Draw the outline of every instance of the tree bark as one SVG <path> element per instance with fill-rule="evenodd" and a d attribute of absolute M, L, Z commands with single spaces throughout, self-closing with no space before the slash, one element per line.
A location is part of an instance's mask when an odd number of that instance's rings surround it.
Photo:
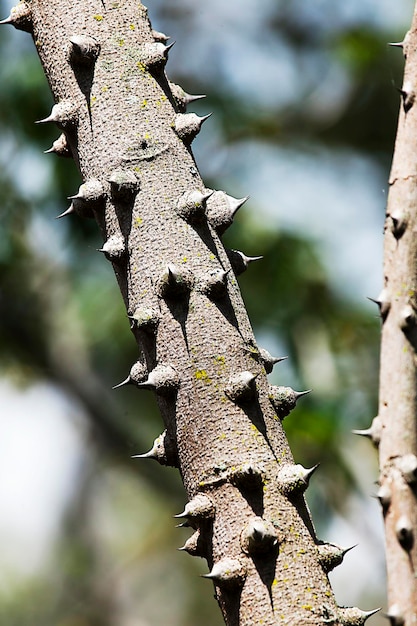
<path fill-rule="evenodd" d="M 180 517 L 194 532 L 183 550 L 206 559 L 218 602 L 228 626 L 362 624 L 371 613 L 337 606 L 326 574 L 343 559 L 343 549 L 317 541 L 303 495 L 312 472 L 294 463 L 281 423 L 300 395 L 288 388 L 271 386 L 267 379 L 275 361 L 268 353 L 257 347 L 235 276 L 244 271 L 252 260 L 238 252 L 225 250 L 219 237 L 231 223 L 240 202 L 220 191 L 207 190 L 200 177 L 189 146 L 205 120 L 185 111 L 192 98 L 167 80 L 164 69 L 169 52 L 164 35 L 152 31 L 145 7 L 136 0 L 104 1 L 35 0 L 20 3 L 5 22 L 31 33 L 57 105 L 43 122 L 55 123 L 63 134 L 51 150 L 62 156 L 72 155 L 84 180 L 66 213 L 95 217 L 103 235 L 103 254 L 112 262 L 140 352 L 125 382 L 156 394 L 166 429 L 146 456 L 179 468 L 189 501 Z"/>
<path fill-rule="evenodd" d="M 390 181 L 385 228 L 384 269 L 384 288 L 378 299 L 383 325 L 382 331 L 379 412 L 372 425 L 370 433 L 375 443 L 379 442 L 380 474 L 379 496 L 383 510 L 385 526 L 388 582 L 388 612 L 392 625 L 417 625 L 417 547 L 416 543 L 417 521 L 416 491 L 417 483 L 417 299 L 417 111 L 415 104 L 417 81 L 417 11 L 415 11 L 412 27 L 402 44 L 406 61 L 403 85 L 401 91 L 402 101 Z"/>

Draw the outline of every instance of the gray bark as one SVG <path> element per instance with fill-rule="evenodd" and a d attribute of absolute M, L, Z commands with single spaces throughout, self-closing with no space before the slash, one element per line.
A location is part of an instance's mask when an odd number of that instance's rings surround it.
<path fill-rule="evenodd" d="M 386 540 L 389 615 L 391 624 L 409 626 L 417 624 L 417 547 L 416 543 L 417 521 L 416 491 L 417 483 L 417 306 L 417 158 L 417 110 L 415 103 L 417 76 L 417 13 L 415 13 L 411 29 L 402 45 L 406 59 L 404 80 L 401 92 L 402 101 L 390 181 L 385 230 L 384 269 L 384 288 L 378 299 L 383 325 L 382 332 L 379 413 L 370 430 L 370 435 L 379 447 L 380 479 L 379 495 L 384 516 Z"/>
<path fill-rule="evenodd" d="M 164 69 L 168 54 L 163 35 L 152 32 L 145 7 L 136 0 L 110 1 L 35 0 L 17 5 L 8 22 L 31 33 L 57 105 L 43 122 L 56 124 L 63 135 L 52 151 L 74 158 L 84 180 L 68 211 L 95 218 L 103 235 L 103 254 L 112 262 L 138 347 L 138 358 L 125 382 L 156 394 L 166 429 L 147 456 L 179 468 L 189 501 L 181 515 L 195 532 L 183 548 L 191 554 L 206 558 L 215 593 L 226 623 L 231 626 L 276 625 L 362 624 L 370 614 L 337 606 L 326 574 L 344 558 L 342 549 L 317 541 L 303 495 L 312 472 L 294 463 L 281 423 L 299 398 L 290 388 L 272 387 L 266 379 L 274 360 L 256 344 L 235 277 L 251 262 L 242 254 L 224 249 L 219 236 L 232 223 L 236 202 L 224 193 L 207 189 L 201 179 L 189 147 L 204 120 L 185 112 L 189 97 L 167 81 Z"/>

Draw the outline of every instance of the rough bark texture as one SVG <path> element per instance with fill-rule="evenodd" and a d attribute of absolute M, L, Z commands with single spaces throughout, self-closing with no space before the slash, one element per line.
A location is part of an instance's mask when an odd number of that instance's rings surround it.
<path fill-rule="evenodd" d="M 363 624 L 369 614 L 337 606 L 326 574 L 343 559 L 343 549 L 317 541 L 303 497 L 311 472 L 294 463 L 281 423 L 296 403 L 298 395 L 288 388 L 270 386 L 267 377 L 275 360 L 257 347 L 235 277 L 251 262 L 245 255 L 224 249 L 219 237 L 230 224 L 238 202 L 222 192 L 205 189 L 189 147 L 204 120 L 184 111 L 190 99 L 179 87 L 170 85 L 163 70 L 168 54 L 163 34 L 152 32 L 145 7 L 136 0 L 109 1 L 34 0 L 17 5 L 6 22 L 31 33 L 57 104 L 45 122 L 56 123 L 63 134 L 52 150 L 63 156 L 73 155 L 84 181 L 68 211 L 96 218 L 104 238 L 103 253 L 112 262 L 139 349 L 138 359 L 125 382 L 156 392 L 166 430 L 146 456 L 179 468 L 189 500 L 181 517 L 195 530 L 183 550 L 206 558 L 224 620 L 229 626 L 279 625 Z"/>
<path fill-rule="evenodd" d="M 383 323 L 381 353 L 379 416 L 373 422 L 370 433 L 375 443 L 379 442 L 380 470 L 380 484 L 379 495 L 385 518 L 389 614 L 392 625 L 417 625 L 417 547 L 416 543 L 417 521 L 416 491 L 417 483 L 417 275 L 417 110 L 415 103 L 417 84 L 417 13 L 415 13 L 412 27 L 402 45 L 406 59 L 404 80 L 401 92 L 402 102 L 390 182 L 385 230 L 384 289 L 378 299 Z"/>

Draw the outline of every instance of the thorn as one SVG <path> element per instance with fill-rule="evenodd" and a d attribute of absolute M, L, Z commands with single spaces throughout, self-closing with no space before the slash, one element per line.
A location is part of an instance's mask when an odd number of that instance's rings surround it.
<path fill-rule="evenodd" d="M 381 439 L 382 431 L 382 422 L 378 415 L 373 420 L 370 427 L 368 429 L 360 430 L 355 430 L 357 429 L 351 430 L 353 434 L 361 436 L 370 438 L 374 446 L 378 448 Z"/>
<path fill-rule="evenodd" d="M 52 122 L 55 123 L 60 127 L 65 129 L 76 124 L 78 120 L 78 107 L 70 100 L 63 100 L 53 106 L 49 116 L 34 123 L 39 124 Z"/>
<path fill-rule="evenodd" d="M 71 59 L 74 63 L 78 63 L 82 65 L 92 65 L 96 60 L 99 55 L 101 46 L 97 40 L 91 36 L 81 35 L 72 35 L 69 39 L 71 44 L 70 55 Z"/>
<path fill-rule="evenodd" d="M 362 430 L 354 429 L 351 431 L 352 433 L 353 434 L 370 438 L 372 438 L 372 429 L 370 428 Z"/>
<path fill-rule="evenodd" d="M 25 2 L 20 2 L 16 6 L 12 8 L 9 16 L 5 20 L 0 21 L 0 25 L 11 25 L 15 28 L 27 32 L 32 33 L 32 18 L 31 11 L 29 5 Z"/>
<path fill-rule="evenodd" d="M 397 539 L 402 548 L 407 552 L 409 552 L 412 550 L 414 543 L 414 536 L 413 527 L 410 520 L 407 516 L 404 515 L 400 517 L 395 526 L 395 528 Z"/>
<path fill-rule="evenodd" d="M 175 528 L 190 528 L 191 526 L 187 519 L 185 521 L 179 524 L 175 525 Z"/>
<path fill-rule="evenodd" d="M 345 549 L 335 544 L 327 543 L 324 542 L 317 545 L 318 550 L 319 554 L 319 561 L 325 572 L 328 573 L 336 567 L 341 564 L 345 555 L 351 550 L 356 547 L 357 544 Z"/>
<path fill-rule="evenodd" d="M 164 33 L 154 30 L 152 30 L 152 35 L 154 39 L 156 42 L 160 42 L 165 44 L 170 38 L 170 37 L 165 35 Z"/>
<path fill-rule="evenodd" d="M 140 46 L 141 58 L 140 63 L 142 67 L 155 74 L 163 71 L 167 61 L 169 51 L 175 43 L 174 42 L 168 46 L 160 40 L 152 43 L 148 42 L 144 43 Z"/>
<path fill-rule="evenodd" d="M 375 303 L 379 307 L 381 319 L 384 322 L 388 315 L 391 305 L 391 299 L 387 289 L 383 289 L 379 295 L 376 299 L 368 297 L 369 300 Z"/>
<path fill-rule="evenodd" d="M 415 329 L 417 322 L 417 318 L 416 313 L 413 307 L 409 304 L 404 306 L 400 314 L 400 321 L 399 325 L 401 329 L 405 335 L 409 334 Z"/>
<path fill-rule="evenodd" d="M 159 293 L 162 298 L 175 298 L 184 295 L 190 291 L 193 285 L 193 281 L 189 272 L 186 273 L 183 268 L 179 269 L 175 264 L 168 263 L 165 271 L 159 281 Z"/>
<path fill-rule="evenodd" d="M 72 154 L 65 135 L 66 134 L 62 133 L 59 138 L 55 141 L 49 149 L 44 151 L 45 154 L 53 153 L 60 157 L 71 158 Z"/>
<path fill-rule="evenodd" d="M 374 610 L 368 611 L 363 611 L 358 608 L 354 607 L 338 607 L 339 618 L 341 626 L 363 626 L 368 618 L 380 611 L 380 608 Z"/>
<path fill-rule="evenodd" d="M 113 390 L 116 389 L 120 388 L 127 385 L 133 384 L 133 382 L 130 377 L 129 375 L 127 378 L 120 383 L 112 387 Z"/>
<path fill-rule="evenodd" d="M 198 494 L 186 504 L 183 512 L 174 516 L 174 518 L 204 519 L 210 519 L 214 518 L 215 512 L 215 508 L 214 504 L 211 499 L 207 496 L 203 494 Z"/>
<path fill-rule="evenodd" d="M 302 397 L 312 392 L 312 389 L 311 389 L 304 391 L 300 392 L 294 391 L 295 397 L 296 397 L 296 401 L 301 397 Z"/>
<path fill-rule="evenodd" d="M 210 191 L 204 193 L 199 190 L 194 190 L 184 193 L 179 199 L 176 207 L 176 211 L 179 216 L 190 223 L 200 223 L 205 215 L 206 202 L 214 192 Z"/>
<path fill-rule="evenodd" d="M 411 453 L 402 456 L 398 459 L 397 464 L 401 472 L 406 483 L 410 485 L 413 485 L 417 483 L 417 456 Z"/>
<path fill-rule="evenodd" d="M 155 439 L 152 448 L 147 453 L 134 455 L 130 458 L 151 459 L 156 460 L 162 465 L 171 465 L 171 461 L 168 458 L 166 446 L 165 444 L 167 439 L 167 432 L 165 431 Z"/>
<path fill-rule="evenodd" d="M 205 95 L 195 95 L 189 94 L 182 89 L 179 85 L 170 82 L 169 84 L 173 98 L 175 102 L 180 113 L 185 113 L 188 105 L 193 102 L 202 99 L 206 97 Z"/>
<path fill-rule="evenodd" d="M 230 270 L 226 271 L 222 269 L 218 269 L 213 271 L 209 273 L 208 278 L 206 279 L 202 289 L 205 294 L 213 300 L 218 300 L 222 298 L 227 291 L 227 276 Z"/>
<path fill-rule="evenodd" d="M 387 46 L 403 48 L 404 46 L 404 41 L 400 41 L 402 42 L 388 42 Z"/>
<path fill-rule="evenodd" d="M 250 463 L 245 463 L 240 466 L 234 467 L 230 470 L 229 476 L 230 482 L 240 488 L 251 489 L 256 489 L 262 484 L 263 476 L 261 470 L 255 465 L 249 462 Z"/>
<path fill-rule="evenodd" d="M 390 506 L 391 502 L 392 496 L 390 488 L 387 485 L 383 484 L 385 485 L 381 485 L 377 493 L 377 497 L 380 502 L 384 515 L 388 510 Z"/>
<path fill-rule="evenodd" d="M 270 522 L 266 521 L 260 517 L 253 517 L 248 523 L 242 532 L 241 537 L 241 546 L 243 551 L 247 554 L 257 554 L 269 551 L 278 545 L 277 532 L 275 528 Z"/>
<path fill-rule="evenodd" d="M 167 45 L 165 45 L 165 50 L 164 52 L 166 60 L 168 58 L 168 54 L 169 52 L 172 48 L 175 45 L 176 41 L 173 41 L 171 44 Z"/>
<path fill-rule="evenodd" d="M 404 626 L 405 624 L 405 619 L 402 614 L 400 608 L 398 604 L 394 604 L 388 609 L 388 613 L 386 615 L 387 619 L 389 619 L 391 626 Z"/>
<path fill-rule="evenodd" d="M 74 205 L 72 202 L 71 204 L 67 210 L 57 216 L 56 215 L 56 219 L 61 219 L 59 218 L 65 217 L 76 212 L 75 211 Z"/>
<path fill-rule="evenodd" d="M 143 382 L 147 375 L 147 370 L 146 366 L 143 362 L 139 360 L 139 361 L 135 362 L 131 368 L 129 375 L 126 379 L 117 385 L 112 388 L 114 389 L 119 388 L 126 385 L 131 384 L 139 385 Z"/>
<path fill-rule="evenodd" d="M 401 89 L 398 90 L 402 97 L 403 103 L 403 108 L 406 115 L 412 107 L 414 103 L 415 97 L 415 92 L 410 82 L 406 82 Z"/>
<path fill-rule="evenodd" d="M 240 562 L 236 559 L 226 557 L 221 559 L 214 564 L 209 574 L 202 575 L 202 577 L 213 580 L 219 586 L 231 587 L 243 585 L 246 577 L 246 571 Z"/>
<path fill-rule="evenodd" d="M 94 202 L 103 198 L 104 192 L 103 187 L 101 183 L 98 179 L 88 179 L 85 183 L 81 184 L 78 190 L 77 194 L 69 197 L 68 199 L 76 199 L 83 200 L 87 202 Z"/>
<path fill-rule="evenodd" d="M 302 493 L 307 489 L 311 477 L 320 465 L 318 464 L 310 468 L 305 468 L 300 464 L 296 465 L 285 465 L 278 471 L 279 488 L 283 494 L 288 497 L 294 494 Z"/>
<path fill-rule="evenodd" d="M 154 310 L 150 308 L 137 308 L 132 315 L 127 315 L 132 321 L 132 328 L 137 328 L 146 332 L 151 333 L 155 333 L 159 323 L 160 317 L 158 313 Z"/>
<path fill-rule="evenodd" d="M 187 145 L 190 145 L 200 131 L 203 124 L 212 114 L 212 113 L 202 117 L 199 116 L 194 113 L 180 113 L 175 116 L 174 129 L 179 138 Z"/>
<path fill-rule="evenodd" d="M 238 210 L 246 203 L 250 196 L 249 195 L 245 197 L 238 199 L 235 198 L 229 195 L 227 195 L 227 197 L 232 215 L 233 217 L 234 218 Z"/>
<path fill-rule="evenodd" d="M 207 97 L 206 94 L 189 94 L 186 92 L 184 92 L 185 96 L 186 103 L 187 105 L 195 101 L 197 101 L 201 99 L 205 99 Z"/>
<path fill-rule="evenodd" d="M 301 392 L 294 391 L 291 387 L 269 385 L 269 390 L 268 397 L 278 416 L 281 421 L 294 409 L 299 398 L 310 393 L 313 390 L 308 390 Z"/>
<path fill-rule="evenodd" d="M 393 236 L 394 234 L 395 239 L 399 240 L 403 235 L 407 227 L 408 223 L 408 219 L 401 209 L 397 209 L 394 213 L 390 214 L 391 222 L 391 229 Z"/>
<path fill-rule="evenodd" d="M 53 113 L 50 114 L 50 115 L 45 118 L 38 120 L 35 121 L 35 124 L 39 124 L 51 122 L 55 122 L 56 121 L 55 117 Z M 56 106 L 55 104 L 54 106 Z"/>
<path fill-rule="evenodd" d="M 240 251 L 234 250 L 226 250 L 227 255 L 231 264 L 233 270 L 236 276 L 240 275 L 242 273 L 248 268 L 249 264 L 255 261 L 260 260 L 263 258 L 262 256 L 252 257 L 247 256 Z"/>
<path fill-rule="evenodd" d="M 146 453 L 131 455 L 132 460 L 133 459 L 135 458 L 146 459 L 155 459 L 156 461 L 157 457 L 155 455 L 153 448 Z M 114 386 L 113 389 L 115 388 Z"/>
<path fill-rule="evenodd" d="M 103 207 L 104 199 L 104 192 L 103 187 L 100 181 L 96 179 L 89 179 L 80 186 L 77 194 L 68 197 L 73 201 L 75 212 L 82 217 L 87 217 L 94 218 L 94 210 L 99 210 Z"/>
<path fill-rule="evenodd" d="M 203 556 L 204 551 L 202 550 L 201 539 L 200 531 L 198 529 L 192 536 L 188 538 L 184 545 L 177 550 L 181 551 L 185 551 L 192 556 Z"/>
<path fill-rule="evenodd" d="M 148 378 L 142 382 L 138 382 L 137 386 L 141 388 L 154 390 L 157 393 L 164 395 L 168 395 L 177 391 L 180 385 L 180 382 L 178 374 L 174 368 L 168 365 L 159 364 L 149 374 Z"/>
<path fill-rule="evenodd" d="M 244 371 L 236 375 L 231 376 L 225 390 L 225 394 L 231 401 L 236 403 L 245 402 L 252 399 L 256 392 L 256 388 L 255 381 L 258 376 L 249 371 Z"/>
<path fill-rule="evenodd" d="M 98 251 L 104 253 L 107 259 L 111 261 L 116 263 L 121 261 L 126 254 L 126 246 L 123 237 L 119 235 L 115 234 L 110 236 L 109 238 Z"/>
<path fill-rule="evenodd" d="M 228 195 L 222 191 L 215 191 L 207 205 L 207 216 L 211 225 L 220 237 L 232 223 L 237 212 L 242 205 L 248 200 L 249 196 L 239 199 L 233 197 Z"/>
<path fill-rule="evenodd" d="M 130 170 L 125 170 L 121 168 L 116 168 L 111 174 L 108 180 L 111 186 L 111 194 L 114 199 L 123 202 L 130 202 L 132 199 L 138 192 L 140 188 L 140 181 L 134 172 Z"/>
<path fill-rule="evenodd" d="M 289 358 L 287 356 L 281 357 L 273 357 L 265 348 L 259 348 L 259 356 L 267 374 L 270 374 L 273 370 L 274 365 L 279 363 Z"/>

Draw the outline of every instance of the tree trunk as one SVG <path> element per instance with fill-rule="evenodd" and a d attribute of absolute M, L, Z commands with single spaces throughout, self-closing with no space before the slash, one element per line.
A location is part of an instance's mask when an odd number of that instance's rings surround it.
<path fill-rule="evenodd" d="M 417 11 L 415 11 L 412 27 L 402 44 L 406 60 L 404 80 L 401 91 L 402 102 L 390 182 L 385 229 L 384 274 L 384 288 L 378 300 L 383 322 L 381 356 L 379 414 L 369 431 L 375 443 L 379 442 L 380 470 L 380 482 L 379 495 L 385 519 L 388 583 L 388 612 L 392 625 L 417 625 L 417 547 L 416 543 L 417 517 L 416 495 L 417 477 L 417 249 L 417 111 L 415 104 L 417 77 Z"/>
<path fill-rule="evenodd" d="M 271 386 L 266 379 L 276 360 L 256 345 L 235 277 L 252 261 L 241 252 L 225 250 L 220 239 L 241 202 L 221 192 L 204 187 L 189 147 L 205 119 L 184 111 L 193 98 L 167 80 L 164 69 L 169 50 L 164 35 L 152 31 L 145 7 L 136 0 L 110 1 L 34 0 L 20 3 L 5 22 L 31 33 L 57 105 L 43 122 L 54 122 L 63 134 L 51 150 L 62 156 L 72 155 L 84 179 L 67 212 L 95 218 L 104 237 L 103 252 L 114 268 L 140 354 L 124 383 L 155 392 L 166 428 L 147 457 L 179 468 L 189 501 L 180 517 L 194 532 L 183 548 L 192 555 L 206 557 L 215 593 L 226 623 L 231 626 L 277 625 L 362 624 L 371 613 L 337 606 L 326 574 L 343 559 L 343 549 L 317 541 L 303 495 L 313 471 L 294 464 L 281 422 L 294 407 L 300 394 L 289 388 Z"/>

